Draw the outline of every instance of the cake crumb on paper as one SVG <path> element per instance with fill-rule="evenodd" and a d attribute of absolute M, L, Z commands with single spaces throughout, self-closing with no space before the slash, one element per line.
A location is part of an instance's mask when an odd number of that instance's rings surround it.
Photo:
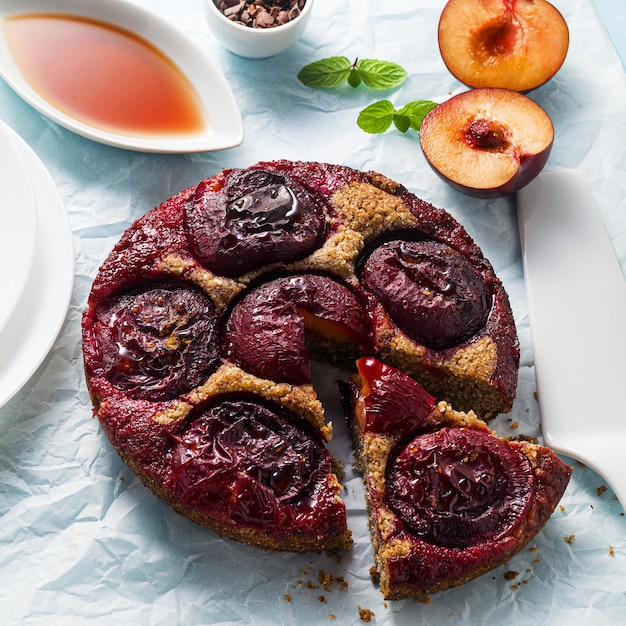
<path fill-rule="evenodd" d="M 375 613 L 369 609 L 365 609 L 360 606 L 358 607 L 359 615 L 360 619 L 365 622 L 368 623 L 373 619 L 375 618 Z"/>

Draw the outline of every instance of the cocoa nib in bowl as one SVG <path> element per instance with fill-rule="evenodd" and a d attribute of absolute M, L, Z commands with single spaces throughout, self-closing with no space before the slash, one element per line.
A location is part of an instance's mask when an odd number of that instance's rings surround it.
<path fill-rule="evenodd" d="M 314 0 L 204 0 L 206 19 L 216 39 L 228 50 L 240 56 L 248 58 L 267 58 L 283 52 L 300 37 L 309 20 Z"/>
<path fill-rule="evenodd" d="M 271 2 L 266 2 L 262 0 L 213 0 L 218 9 L 229 19 L 237 23 L 254 28 L 269 28 L 283 25 L 299 16 L 307 0 L 275 0 Z"/>

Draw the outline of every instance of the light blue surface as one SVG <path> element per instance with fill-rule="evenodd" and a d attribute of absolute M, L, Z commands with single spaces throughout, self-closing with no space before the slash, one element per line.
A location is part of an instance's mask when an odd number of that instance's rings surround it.
<path fill-rule="evenodd" d="M 602 24 L 606 30 L 623 64 L 626 65 L 626 4 L 621 0 L 592 0 Z"/>
<path fill-rule="evenodd" d="M 355 126 L 358 112 L 377 98 L 387 97 L 398 106 L 419 98 L 442 100 L 464 89 L 445 69 L 436 46 L 436 25 L 444 0 L 345 0 L 316 0 L 312 20 L 300 42 L 276 58 L 260 61 L 243 60 L 221 49 L 206 28 L 200 0 L 135 0 L 169 18 L 205 49 L 230 82 L 243 114 L 246 136 L 242 146 L 225 152 L 190 155 L 159 155 L 130 152 L 90 142 L 43 118 L 0 81 L 0 116 L 33 148 L 49 170 L 67 207 L 76 249 L 75 286 L 65 326 L 47 359 L 24 389 L 0 411 L 0 624 L 253 624 L 258 625 L 361 624 L 358 607 L 374 610 L 375 624 L 414 625 L 622 625 L 626 614 L 626 516 L 610 490 L 602 493 L 603 478 L 577 464 L 560 508 L 530 546 L 507 564 L 466 585 L 434 596 L 428 605 L 414 602 L 385 603 L 369 578 L 371 549 L 365 525 L 361 483 L 351 464 L 335 403 L 328 410 L 338 429 L 334 450 L 346 461 L 346 501 L 356 546 L 341 562 L 325 555 L 273 555 L 221 539 L 173 513 L 138 482 L 112 449 L 94 420 L 82 370 L 80 320 L 94 276 L 111 248 L 134 220 L 178 191 L 222 169 L 278 158 L 326 161 L 380 171 L 436 205 L 445 207 L 464 225 L 490 259 L 511 297 L 522 350 L 518 395 L 512 413 L 494 423 L 501 435 L 540 435 L 535 382 L 514 199 L 483 201 L 463 197 L 438 179 L 424 161 L 417 136 L 391 131 L 381 136 L 368 136 Z M 579 168 L 589 184 L 622 267 L 626 266 L 626 76 L 607 33 L 623 53 L 624 11 L 621 0 L 553 0 L 570 24 L 571 46 L 565 64 L 553 80 L 530 94 L 553 118 L 557 135 L 548 168 Z M 396 92 L 381 94 L 348 87 L 326 92 L 306 88 L 295 78 L 300 67 L 316 59 L 338 54 L 395 61 L 406 67 L 410 79 Z M 346 577 L 347 591 L 308 589 L 307 580 L 316 583 L 319 569 Z M 592 285 L 581 285 L 581 296 L 605 301 Z M 584 359 L 572 339 L 572 359 Z"/>

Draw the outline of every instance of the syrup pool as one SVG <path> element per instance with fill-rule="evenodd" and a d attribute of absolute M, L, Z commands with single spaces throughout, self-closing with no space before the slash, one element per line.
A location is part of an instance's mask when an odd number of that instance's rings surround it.
<path fill-rule="evenodd" d="M 206 129 L 207 123 L 200 100 L 193 86 L 173 62 L 154 46 L 134 34 L 112 25 L 82 17 L 39 13 L 11 17 L 5 21 L 5 33 L 9 49 L 19 69 L 35 90 L 52 105 L 79 121 L 111 132 L 169 136 L 192 135 Z"/>

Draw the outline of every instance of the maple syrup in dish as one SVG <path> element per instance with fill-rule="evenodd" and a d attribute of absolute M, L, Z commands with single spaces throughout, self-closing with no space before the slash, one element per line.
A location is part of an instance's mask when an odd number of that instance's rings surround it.
<path fill-rule="evenodd" d="M 5 21 L 5 33 L 9 49 L 17 66 L 38 93 L 52 105 L 79 121 L 111 132 L 140 135 L 183 136 L 191 135 L 206 130 L 207 122 L 199 97 L 191 83 L 168 57 L 151 44 L 133 33 L 109 24 L 88 18 L 66 15 L 38 13 L 12 16 Z"/>

